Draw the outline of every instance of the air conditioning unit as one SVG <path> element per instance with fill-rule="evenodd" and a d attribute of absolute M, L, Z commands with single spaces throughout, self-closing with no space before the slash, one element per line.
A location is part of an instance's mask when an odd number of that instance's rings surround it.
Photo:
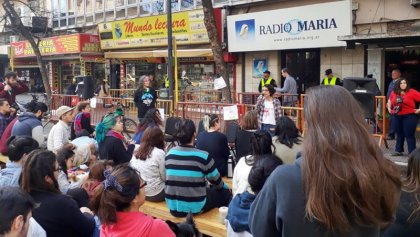
<path fill-rule="evenodd" d="M 420 6 L 420 0 L 412 0 L 410 1 L 412 6 L 415 7 L 416 7 Z"/>
<path fill-rule="evenodd" d="M 15 42 L 19 41 L 19 36 L 13 35 L 9 37 L 9 41 L 11 42 Z"/>

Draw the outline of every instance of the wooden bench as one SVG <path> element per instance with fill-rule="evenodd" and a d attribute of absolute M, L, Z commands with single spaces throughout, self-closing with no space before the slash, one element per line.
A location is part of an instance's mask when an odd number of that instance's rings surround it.
<path fill-rule="evenodd" d="M 217 208 L 216 208 L 208 212 L 194 216 L 194 220 L 199 231 L 204 234 L 215 237 L 226 237 L 227 232 L 225 224 L 220 223 L 219 218 L 219 212 Z M 151 202 L 146 201 L 139 210 L 146 214 L 163 220 L 170 220 L 176 223 L 184 222 L 186 218 L 181 218 L 173 217 L 170 213 L 166 205 L 166 202 L 161 202 L 157 203 Z"/>
<path fill-rule="evenodd" d="M 8 157 L 1 154 L 0 155 L 0 162 L 7 163 L 8 161 Z"/>
<path fill-rule="evenodd" d="M 200 232 L 206 235 L 217 237 L 226 237 L 227 233 L 226 226 L 220 222 L 219 217 L 219 212 L 217 208 L 215 208 L 208 212 L 194 216 L 194 220 Z M 166 202 L 161 202 L 157 203 L 151 202 L 146 201 L 139 210 L 146 214 L 163 220 L 170 220 L 176 223 L 184 222 L 186 218 L 178 218 L 171 215 L 167 207 Z M 228 178 L 223 178 L 224 182 L 232 189 L 232 179 Z"/>

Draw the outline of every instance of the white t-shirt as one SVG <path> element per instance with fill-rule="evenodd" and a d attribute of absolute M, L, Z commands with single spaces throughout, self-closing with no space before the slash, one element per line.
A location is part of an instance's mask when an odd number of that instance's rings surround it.
<path fill-rule="evenodd" d="M 234 196 L 239 193 L 242 193 L 246 191 L 252 193 L 250 186 L 248 182 L 248 177 L 251 170 L 252 166 L 248 165 L 245 161 L 246 158 L 251 158 L 250 154 L 249 156 L 244 157 L 240 158 L 240 159 L 235 167 L 232 182 L 232 192 Z"/>
<path fill-rule="evenodd" d="M 276 125 L 275 116 L 274 104 L 273 101 L 269 101 L 265 100 L 264 103 L 264 110 L 262 123 L 265 124 L 267 124 Z"/>
<path fill-rule="evenodd" d="M 149 156 L 146 160 L 142 160 L 138 159 L 134 156 L 132 158 L 130 162 L 130 166 L 135 169 L 139 171 L 143 180 L 147 182 L 145 189 L 146 196 L 155 196 L 159 194 L 163 190 L 165 186 L 166 175 L 165 170 L 165 152 L 160 149 L 155 147 Z"/>

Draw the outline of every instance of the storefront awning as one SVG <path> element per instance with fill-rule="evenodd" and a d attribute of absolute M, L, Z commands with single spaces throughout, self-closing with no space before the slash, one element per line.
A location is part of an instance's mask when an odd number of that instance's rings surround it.
<path fill-rule="evenodd" d="M 151 58 L 164 57 L 168 57 L 168 51 L 166 50 L 153 50 L 149 51 L 121 51 L 109 52 L 105 52 L 105 58 L 110 59 L 132 59 Z M 212 57 L 213 55 L 212 50 L 210 49 L 179 49 L 181 50 L 177 50 L 177 56 L 182 58 L 183 57 Z"/>
<path fill-rule="evenodd" d="M 354 35 L 338 36 L 338 40 L 342 41 L 346 41 L 348 48 L 354 48 L 355 44 L 358 43 L 367 45 L 370 44 L 375 44 L 381 47 L 388 47 L 407 46 L 411 46 L 420 45 L 420 32 L 413 32 L 415 33 L 397 34 L 392 34 L 384 33 L 380 34 L 358 35 Z"/>

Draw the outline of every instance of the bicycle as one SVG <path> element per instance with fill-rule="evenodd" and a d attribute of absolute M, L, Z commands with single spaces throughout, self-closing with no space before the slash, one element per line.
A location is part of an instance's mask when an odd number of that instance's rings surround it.
<path fill-rule="evenodd" d="M 111 108 L 116 107 L 115 111 L 109 111 L 108 114 L 112 114 L 114 113 L 118 115 L 122 118 L 123 128 L 123 134 L 127 136 L 127 137 L 131 139 L 132 138 L 132 134 L 136 133 L 138 124 L 132 119 L 125 117 L 124 113 L 124 109 L 130 108 L 128 107 L 130 106 L 126 106 L 121 103 L 122 102 L 117 102 L 117 103 L 115 106 L 112 102 L 112 104 L 104 104 L 104 108 L 106 108 L 110 109 Z"/>

